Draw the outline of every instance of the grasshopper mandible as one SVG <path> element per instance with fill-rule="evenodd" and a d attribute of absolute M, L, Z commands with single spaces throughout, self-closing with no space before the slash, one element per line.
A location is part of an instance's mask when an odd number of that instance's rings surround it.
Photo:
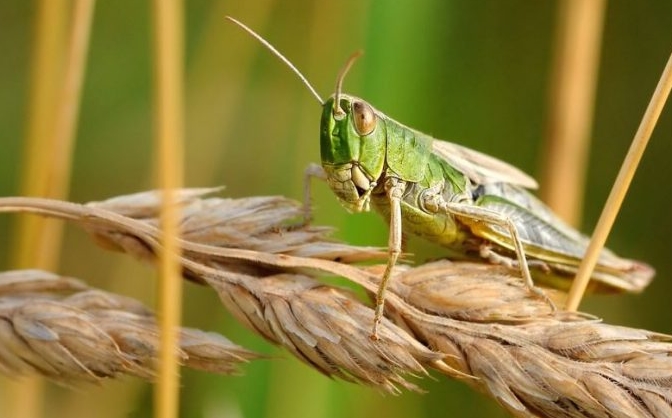
<path fill-rule="evenodd" d="M 321 166 L 311 165 L 306 172 L 307 184 L 312 176 L 325 180 L 343 206 L 353 212 L 369 211 L 371 206 L 389 220 L 389 258 L 376 295 L 375 314 L 371 337 L 377 339 L 377 327 L 383 316 L 386 287 L 401 251 L 403 233 L 413 234 L 448 248 L 452 258 L 489 261 L 518 268 L 525 284 L 531 292 L 551 302 L 540 289 L 534 286 L 534 279 L 549 286 L 565 290 L 569 287 L 587 247 L 588 239 L 562 221 L 546 206 L 525 189 L 538 188 L 535 180 L 515 167 L 494 158 L 459 145 L 433 138 L 393 120 L 360 98 L 341 92 L 343 79 L 359 53 L 353 54 L 338 75 L 334 94 L 325 101 L 294 65 L 262 37 L 237 20 L 227 17 L 258 40 L 289 67 L 302 81 L 323 107 L 320 130 Z M 638 292 L 648 285 L 655 271 L 645 263 L 621 258 L 604 248 L 591 278 L 593 290 L 608 292 Z"/>

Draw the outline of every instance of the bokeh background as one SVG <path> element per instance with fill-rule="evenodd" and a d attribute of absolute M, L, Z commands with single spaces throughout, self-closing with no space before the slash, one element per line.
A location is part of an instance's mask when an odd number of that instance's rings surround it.
<path fill-rule="evenodd" d="M 324 97 L 332 93 L 336 75 L 348 55 L 359 48 L 366 50 L 345 81 L 345 91 L 364 97 L 380 110 L 407 125 L 508 161 L 538 178 L 543 160 L 558 2 L 513 0 L 443 1 L 231 1 L 193 0 L 186 2 L 186 185 L 191 186 L 226 185 L 224 195 L 234 197 L 281 194 L 301 199 L 304 167 L 319 160 L 318 130 L 320 107 L 297 78 L 256 42 L 223 18 L 230 14 L 257 30 L 300 68 Z M 273 357 L 244 366 L 244 376 L 221 377 L 185 371 L 181 382 L 181 416 L 188 417 L 366 417 L 371 415 L 429 417 L 506 417 L 493 401 L 441 376 L 418 382 L 428 393 L 385 396 L 374 390 L 325 378 L 236 324 L 209 290 L 186 283 L 183 321 L 188 326 L 221 332 L 240 344 Z M 84 202 L 152 188 L 153 163 L 151 101 L 151 10 L 148 2 L 117 0 L 96 3 L 70 186 L 70 200 Z M 590 158 L 586 182 L 582 230 L 591 231 L 672 48 L 672 1 L 609 0 L 605 14 Z M 642 296 L 590 297 L 581 308 L 614 323 L 672 334 L 672 108 L 668 102 L 607 245 L 621 255 L 650 262 L 657 270 L 657 278 Z M 36 6 L 32 1 L 0 2 L 0 196 L 18 195 L 26 125 Z M 101 250 L 75 227 L 66 228 L 58 272 L 88 280 L 91 284 L 154 303 L 154 270 L 126 257 Z M 141 417 L 151 414 L 151 385 L 133 378 L 73 391 L 47 385 L 45 416 Z M 314 184 L 315 220 L 337 227 L 336 236 L 354 243 L 385 246 L 386 224 L 374 214 L 346 214 L 324 184 Z M 0 268 L 8 270 L 12 225 L 18 216 L 0 216 Z M 409 247 L 418 260 L 441 256 L 441 249 L 412 239 Z"/>

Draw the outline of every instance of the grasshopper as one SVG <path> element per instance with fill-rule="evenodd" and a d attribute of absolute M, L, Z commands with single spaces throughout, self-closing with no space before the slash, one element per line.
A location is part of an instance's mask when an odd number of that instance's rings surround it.
<path fill-rule="evenodd" d="M 517 168 L 490 156 L 450 142 L 438 140 L 393 120 L 360 98 L 342 93 L 342 83 L 351 66 L 360 53 L 353 54 L 338 75 L 334 94 L 324 101 L 295 66 L 269 43 L 241 22 L 227 17 L 258 40 L 287 65 L 301 79 L 323 108 L 320 127 L 321 166 L 311 165 L 306 172 L 306 196 L 309 196 L 310 176 L 325 180 L 342 205 L 351 212 L 369 211 L 371 206 L 389 221 L 388 261 L 377 292 L 373 327 L 371 337 L 377 339 L 377 327 L 383 316 L 386 288 L 402 249 L 403 234 L 412 234 L 446 247 L 454 259 L 484 260 L 518 269 L 527 288 L 535 295 L 552 303 L 539 288 L 535 287 L 533 280 L 564 290 L 568 289 L 588 245 L 588 238 L 564 223 L 545 205 L 527 190 L 538 188 L 535 180 Z M 607 249 L 603 249 L 591 278 L 593 290 L 605 292 L 640 292 L 652 279 L 655 270 L 643 263 L 618 257 Z"/>

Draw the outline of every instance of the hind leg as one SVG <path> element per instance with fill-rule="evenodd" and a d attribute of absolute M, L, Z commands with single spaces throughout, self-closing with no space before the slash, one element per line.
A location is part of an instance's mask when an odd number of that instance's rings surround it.
<path fill-rule="evenodd" d="M 486 258 L 493 259 L 497 262 L 506 264 L 506 258 L 512 267 L 516 261 L 520 272 L 521 276 L 530 292 L 546 301 L 555 312 L 556 308 L 554 304 L 542 290 L 534 285 L 525 255 L 524 248 L 516 227 L 512 220 L 508 217 L 500 213 L 481 207 L 468 204 L 452 202 L 447 202 L 440 197 L 435 203 L 437 209 L 454 216 L 458 218 L 468 219 L 473 223 L 477 224 L 482 222 L 499 226 L 503 228 L 508 232 L 516 254 L 517 260 L 511 260 L 490 250 Z"/>

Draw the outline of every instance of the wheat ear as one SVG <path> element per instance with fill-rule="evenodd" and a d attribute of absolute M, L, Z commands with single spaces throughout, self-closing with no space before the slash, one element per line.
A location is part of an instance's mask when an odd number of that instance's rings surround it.
<path fill-rule="evenodd" d="M 324 284 L 320 279 L 326 275 L 341 276 L 375 293 L 380 275 L 380 264 L 364 267 L 353 264 L 360 261 L 384 261 L 385 252 L 376 248 L 351 246 L 328 239 L 329 229 L 301 224 L 301 205 L 284 197 L 256 197 L 236 200 L 205 196 L 211 189 L 186 189 L 179 192 L 182 209 L 182 263 L 184 276 L 214 288 L 225 306 L 244 324 L 324 373 L 397 393 L 399 387 L 417 389 L 408 376 L 422 376 L 431 368 L 462 381 L 494 398 L 514 416 L 529 417 L 657 417 L 672 416 L 672 336 L 603 323 L 587 314 L 550 310 L 547 304 L 532 297 L 514 272 L 501 266 L 440 261 L 413 268 L 401 267 L 393 279 L 378 342 L 369 339 L 373 310 L 352 292 Z M 32 212 L 69 219 L 85 227 L 103 246 L 123 251 L 153 263 L 160 234 L 157 228 L 158 193 L 148 192 L 85 205 L 29 198 L 0 198 L 0 211 Z"/>

